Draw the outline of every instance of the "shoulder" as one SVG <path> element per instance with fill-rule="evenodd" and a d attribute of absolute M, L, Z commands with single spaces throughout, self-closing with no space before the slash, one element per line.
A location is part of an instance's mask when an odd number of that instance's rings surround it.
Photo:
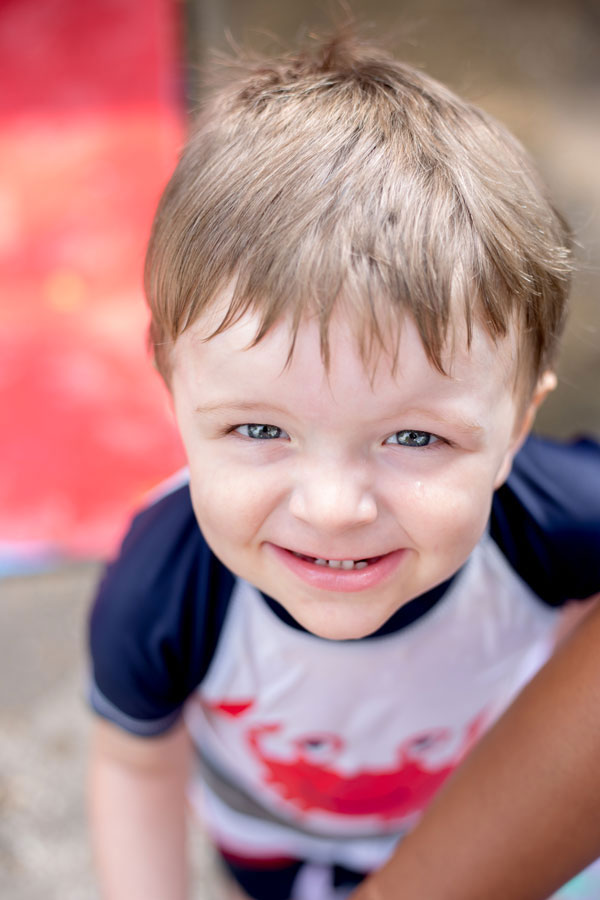
<path fill-rule="evenodd" d="M 214 556 L 202 536 L 193 513 L 188 485 L 184 485 L 146 508 L 134 519 L 117 558 L 107 569 L 91 612 L 89 634 L 92 663 L 92 704 L 98 712 L 136 733 L 160 733 L 176 719 L 183 702 L 204 676 L 210 663 L 225 615 L 234 580 L 232 575 Z"/>
<path fill-rule="evenodd" d="M 492 507 L 491 534 L 510 563 L 540 597 L 553 605 L 572 599 L 584 599 L 600 591 L 600 444 L 591 439 L 581 439 L 568 444 L 531 436 L 514 460 L 513 469 L 507 481 L 495 494 Z"/>
<path fill-rule="evenodd" d="M 212 555 L 200 532 L 193 511 L 188 484 L 184 485 L 156 500 L 135 516 L 123 541 L 118 557 L 107 568 L 104 580 L 101 586 L 100 596 L 114 590 L 121 594 L 152 597 L 155 602 L 162 602 L 175 591 L 180 596 L 184 585 L 188 586 L 212 561 Z"/>

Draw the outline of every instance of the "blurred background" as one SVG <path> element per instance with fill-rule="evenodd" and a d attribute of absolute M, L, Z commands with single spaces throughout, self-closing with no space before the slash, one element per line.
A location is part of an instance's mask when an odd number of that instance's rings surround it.
<path fill-rule="evenodd" d="M 210 50 L 244 42 L 269 52 L 329 23 L 341 4 L 247 0 L 0 0 L 0 701 L 0 896 L 18 900 L 95 898 L 84 828 L 83 799 L 86 732 L 84 626 L 88 602 L 103 561 L 113 553 L 132 511 L 156 484 L 184 461 L 162 385 L 149 364 L 145 346 L 146 315 L 141 286 L 143 256 L 153 211 L 183 142 L 190 114 L 202 93 L 201 73 L 211 66 Z M 399 56 L 423 68 L 504 121 L 531 150 L 575 233 L 578 270 L 560 369 L 560 388 L 541 411 L 537 430 L 562 437 L 584 432 L 600 434 L 600 4 L 595 0 L 354 0 L 350 7 L 372 35 L 383 34 Z M 196 848 L 196 876 L 202 898 L 219 898 L 201 837 Z"/>

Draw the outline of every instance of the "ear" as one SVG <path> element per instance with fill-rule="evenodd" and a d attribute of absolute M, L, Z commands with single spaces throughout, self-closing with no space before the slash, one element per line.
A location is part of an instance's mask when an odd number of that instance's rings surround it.
<path fill-rule="evenodd" d="M 538 380 L 537 384 L 529 403 L 522 414 L 520 421 L 517 421 L 515 428 L 515 436 L 513 440 L 513 455 L 516 454 L 529 434 L 539 407 L 546 398 L 557 386 L 557 379 L 556 374 L 552 371 L 548 370 L 543 373 Z"/>
<path fill-rule="evenodd" d="M 553 371 L 548 370 L 541 375 L 526 408 L 518 415 L 515 425 L 514 433 L 494 484 L 494 489 L 500 487 L 508 477 L 514 457 L 525 441 L 532 427 L 538 409 L 549 393 L 557 387 L 557 377 Z"/>

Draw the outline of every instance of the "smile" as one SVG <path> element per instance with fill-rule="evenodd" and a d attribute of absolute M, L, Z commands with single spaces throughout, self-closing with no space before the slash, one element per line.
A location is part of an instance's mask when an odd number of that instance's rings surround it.
<path fill-rule="evenodd" d="M 311 587 L 326 591 L 343 592 L 358 592 L 374 588 L 394 575 L 405 556 L 407 551 L 399 549 L 374 557 L 358 559 L 327 559 L 323 557 L 316 557 L 290 550 L 274 544 L 268 544 L 267 548 L 293 575 Z"/>
<path fill-rule="evenodd" d="M 292 551 L 296 557 L 312 563 L 318 566 L 327 566 L 331 568 L 347 570 L 361 569 L 365 568 L 369 565 L 374 563 L 381 557 L 375 557 L 357 560 L 347 559 L 340 560 L 333 559 L 329 560 L 322 558 L 316 558 Z"/>

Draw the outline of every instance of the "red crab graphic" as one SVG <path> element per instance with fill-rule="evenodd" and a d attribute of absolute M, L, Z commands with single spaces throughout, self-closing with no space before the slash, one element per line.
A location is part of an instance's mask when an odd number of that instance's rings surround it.
<path fill-rule="evenodd" d="M 385 821 L 404 818 L 423 809 L 466 754 L 483 729 L 484 716 L 481 715 L 468 726 L 462 744 L 452 757 L 436 767 L 427 765 L 427 755 L 432 749 L 448 742 L 452 736 L 449 729 L 436 729 L 412 737 L 401 743 L 394 765 L 387 769 L 365 769 L 349 775 L 336 771 L 331 760 L 343 750 L 343 742 L 338 736 L 330 734 L 316 734 L 297 739 L 291 743 L 295 750 L 292 758 L 280 759 L 265 751 L 263 737 L 282 731 L 280 725 L 268 724 L 251 728 L 247 734 L 247 741 L 253 753 L 263 764 L 266 770 L 265 780 L 285 799 L 301 810 L 319 810 L 347 816 L 361 816 L 376 815 Z"/>

